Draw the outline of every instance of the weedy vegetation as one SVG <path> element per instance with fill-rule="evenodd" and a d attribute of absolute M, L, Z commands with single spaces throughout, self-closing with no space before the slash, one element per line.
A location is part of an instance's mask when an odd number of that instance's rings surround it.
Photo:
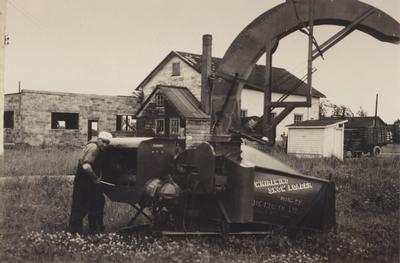
<path fill-rule="evenodd" d="M 50 148 L 28 147 L 19 147 L 21 148 L 5 149 L 4 156 L 3 176 L 21 176 L 44 175 L 52 176 L 55 175 L 73 175 L 75 172 L 76 164 L 81 152 L 81 148 Z"/>
<path fill-rule="evenodd" d="M 1 245 L 1 262 L 176 262 L 399 262 L 399 249 L 400 157 L 347 159 L 343 162 L 335 159 L 299 159 L 273 150 L 271 154 L 305 174 L 326 179 L 330 177 L 336 182 L 337 229 L 329 232 L 288 235 L 284 229 L 274 229 L 272 233 L 261 238 L 252 237 L 240 238 L 231 237 L 223 238 L 170 238 L 141 235 L 122 235 L 116 233 L 118 229 L 129 221 L 132 210 L 128 205 L 107 202 L 105 219 L 107 233 L 87 236 L 72 235 L 66 232 L 72 192 L 72 178 L 64 175 L 73 174 L 80 149 L 6 149 L 4 156 L 4 174 L 15 178 L 4 178 L 0 179 L 1 201 L 0 229 Z M 44 175 L 41 177 L 17 177 L 20 175 Z"/>

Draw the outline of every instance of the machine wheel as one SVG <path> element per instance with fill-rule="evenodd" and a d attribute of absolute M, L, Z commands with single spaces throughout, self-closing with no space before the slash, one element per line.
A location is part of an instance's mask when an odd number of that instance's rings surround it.
<path fill-rule="evenodd" d="M 381 147 L 379 146 L 374 146 L 371 152 L 371 156 L 379 156 L 381 153 Z"/>

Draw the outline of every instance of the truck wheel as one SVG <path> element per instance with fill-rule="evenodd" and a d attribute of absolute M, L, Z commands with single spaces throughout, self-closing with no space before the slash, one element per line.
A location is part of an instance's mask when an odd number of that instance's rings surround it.
<path fill-rule="evenodd" d="M 371 156 L 379 156 L 381 153 L 381 147 L 379 146 L 374 146 L 371 152 Z"/>

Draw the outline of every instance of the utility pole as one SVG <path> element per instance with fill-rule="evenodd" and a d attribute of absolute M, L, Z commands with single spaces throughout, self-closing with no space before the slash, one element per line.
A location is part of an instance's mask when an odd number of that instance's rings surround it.
<path fill-rule="evenodd" d="M 3 155 L 3 128 L 4 102 L 3 98 L 4 90 L 4 52 L 6 42 L 5 44 L 4 42 L 1 48 L 3 49 L 0 52 L 0 97 L 1 95 L 0 104 L 0 125 L 1 129 L 0 136 L 0 155 Z M 0 0 L 0 36 L 3 41 L 8 41 L 5 34 L 5 15 L 6 11 L 5 0 Z"/>
<path fill-rule="evenodd" d="M 374 126 L 375 128 L 377 124 L 377 116 L 378 102 L 378 94 L 376 94 L 376 98 L 375 111 Z"/>
<path fill-rule="evenodd" d="M 308 41 L 308 55 L 307 82 L 307 86 L 309 90 L 307 96 L 307 101 L 308 107 L 312 107 L 312 60 L 313 62 L 312 55 L 313 48 L 314 30 L 314 0 L 309 0 L 308 4 L 309 4 L 309 20 Z"/>
<path fill-rule="evenodd" d="M 18 81 L 18 93 L 21 93 L 21 81 Z"/>

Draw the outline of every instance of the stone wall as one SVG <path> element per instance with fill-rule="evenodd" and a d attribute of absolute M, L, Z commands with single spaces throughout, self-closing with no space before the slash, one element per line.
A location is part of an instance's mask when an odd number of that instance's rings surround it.
<path fill-rule="evenodd" d="M 3 139 L 4 137 L 4 143 L 20 143 L 20 138 L 22 137 L 21 132 L 21 128 L 20 130 L 21 125 L 20 104 L 21 98 L 20 94 L 9 94 L 5 96 L 4 97 L 4 111 L 13 111 L 13 128 L 4 128 L 3 130 L 4 134 Z"/>
<path fill-rule="evenodd" d="M 201 74 L 195 70 L 181 59 L 178 57 L 174 57 L 169 61 L 168 61 L 150 81 L 143 87 L 144 97 L 146 98 L 150 95 L 157 85 L 161 84 L 165 85 L 180 86 L 187 87 L 200 102 L 201 90 Z M 180 62 L 180 76 L 172 76 L 172 63 Z"/>
<path fill-rule="evenodd" d="M 11 97 L 16 96 L 20 98 L 19 106 L 21 111 L 18 114 L 14 112 L 14 117 L 20 118 L 19 126 L 14 126 L 16 136 L 13 141 L 20 144 L 26 144 L 34 146 L 79 146 L 85 143 L 88 137 L 88 120 L 98 120 L 98 127 L 99 131 L 106 130 L 117 136 L 124 135 L 130 135 L 129 133 L 116 131 L 116 115 L 135 115 L 138 105 L 135 97 L 127 96 L 107 96 L 80 94 L 38 91 L 24 90 L 20 94 L 14 95 L 6 95 L 6 108 L 11 106 L 15 100 Z M 52 129 L 51 124 L 51 112 L 75 113 L 79 113 L 79 125 L 78 129 Z M 133 132 L 130 136 L 134 136 Z"/>
<path fill-rule="evenodd" d="M 186 147 L 188 148 L 192 148 L 203 142 L 211 140 L 210 139 L 210 120 L 196 120 L 192 119 L 186 121 Z"/>

